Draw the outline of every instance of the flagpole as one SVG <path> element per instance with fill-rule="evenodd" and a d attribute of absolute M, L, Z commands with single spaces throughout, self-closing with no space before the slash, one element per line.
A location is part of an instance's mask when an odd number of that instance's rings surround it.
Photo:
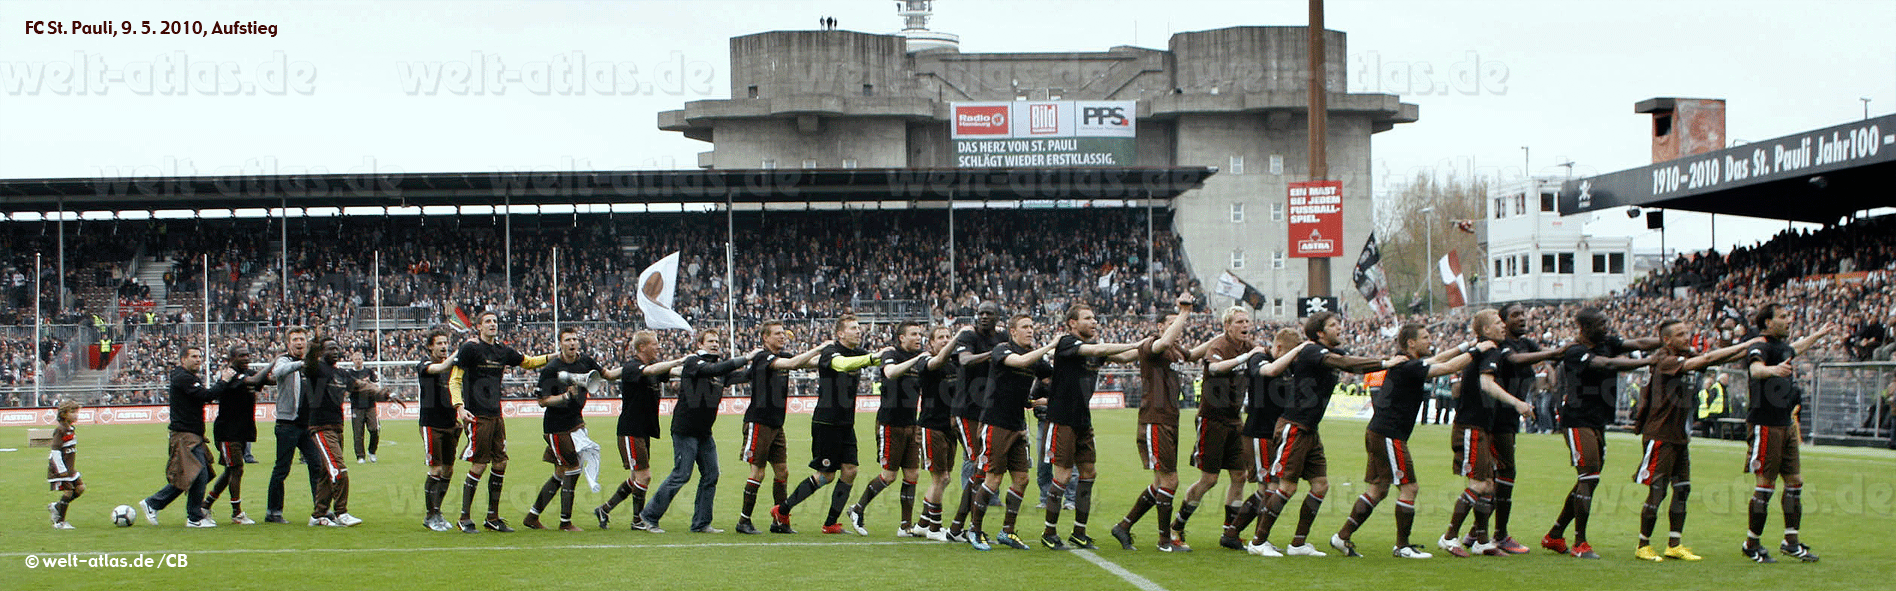
<path fill-rule="evenodd" d="M 374 254 L 373 270 L 372 274 L 373 280 L 372 297 L 374 301 L 370 304 L 374 315 L 375 327 L 374 337 L 375 361 L 382 361 L 382 324 L 380 309 L 382 303 L 381 288 L 379 277 L 380 265 L 379 249 Z"/>
<path fill-rule="evenodd" d="M 726 278 L 725 285 L 727 293 L 727 351 L 735 356 L 735 343 L 734 264 L 734 231 L 733 194 L 727 190 L 727 200 L 726 209 L 727 215 Z"/>
<path fill-rule="evenodd" d="M 201 282 L 200 293 L 202 301 L 203 325 L 206 353 L 211 350 L 209 303 L 208 262 L 208 253 L 201 254 Z"/>
<path fill-rule="evenodd" d="M 36 253 L 32 285 L 34 292 L 34 300 L 35 330 L 31 345 L 34 364 L 34 394 L 33 405 L 38 406 L 42 403 L 41 391 L 45 368 L 40 351 L 43 326 L 41 310 L 41 282 L 42 254 Z"/>
<path fill-rule="evenodd" d="M 552 266 L 551 264 L 553 297 L 552 296 L 553 312 L 553 330 L 557 345 L 559 331 L 559 251 L 558 247 L 552 247 Z"/>

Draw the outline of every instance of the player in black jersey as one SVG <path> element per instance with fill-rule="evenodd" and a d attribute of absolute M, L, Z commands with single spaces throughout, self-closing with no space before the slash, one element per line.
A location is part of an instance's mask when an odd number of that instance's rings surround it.
<path fill-rule="evenodd" d="M 227 361 L 237 382 L 228 387 L 219 399 L 219 412 L 213 425 L 219 464 L 225 468 L 213 484 L 204 503 L 206 510 L 213 506 L 221 493 L 228 487 L 230 492 L 231 520 L 234 524 L 247 525 L 256 523 L 241 509 L 241 493 L 245 462 L 242 456 L 249 443 L 254 442 L 256 437 L 255 416 L 256 394 L 265 384 L 270 368 L 266 367 L 261 376 L 250 368 L 252 355 L 248 346 L 232 345 L 227 351 Z"/>
<path fill-rule="evenodd" d="M 914 498 L 918 480 L 920 445 L 918 421 L 919 404 L 923 396 L 921 372 L 931 356 L 923 350 L 922 324 L 905 321 L 896 328 L 897 345 L 880 353 L 881 366 L 877 372 L 876 389 L 881 398 L 876 420 L 877 461 L 883 471 L 865 489 L 858 502 L 846 510 L 848 526 L 860 535 L 867 535 L 863 509 L 900 475 L 903 480 L 900 492 L 902 518 L 895 537 L 917 537 L 912 534 Z"/>
<path fill-rule="evenodd" d="M 634 529 L 648 529 L 638 527 L 639 514 L 643 512 L 647 491 L 650 484 L 650 441 L 661 436 L 658 416 L 662 386 L 678 373 L 684 361 L 684 357 L 660 362 L 659 340 L 653 330 L 641 330 L 634 333 L 630 345 L 633 355 L 622 367 L 603 371 L 607 379 L 621 380 L 622 405 L 615 436 L 622 464 L 630 473 L 607 502 L 595 508 L 594 512 L 601 529 L 608 529 L 610 513 L 629 496 L 633 500 Z"/>
<path fill-rule="evenodd" d="M 1529 337 L 1529 314 L 1526 306 L 1518 301 L 1502 305 L 1500 313 L 1509 337 L 1501 344 L 1494 371 L 1495 380 L 1502 389 L 1517 398 L 1527 400 L 1536 380 L 1535 365 L 1558 358 L 1560 350 L 1553 347 L 1543 351 L 1540 345 Z M 1515 461 L 1516 437 L 1521 428 L 1520 414 L 1506 405 L 1494 408 L 1494 422 L 1489 433 L 1494 455 L 1493 540 L 1498 549 L 1509 554 L 1526 554 L 1531 550 L 1511 537 L 1509 529 L 1517 469 Z"/>
<path fill-rule="evenodd" d="M 1396 515 L 1397 537 L 1392 553 L 1395 557 L 1418 559 L 1432 557 L 1418 545 L 1411 545 L 1409 535 L 1413 524 L 1418 486 L 1408 443 L 1423 404 L 1430 395 L 1425 387 L 1428 380 L 1455 373 L 1470 365 L 1475 355 L 1494 350 L 1494 341 L 1483 341 L 1478 345 L 1465 345 L 1434 356 L 1432 336 L 1423 324 L 1409 323 L 1399 328 L 1396 341 L 1397 350 L 1411 359 L 1389 369 L 1381 386 L 1372 397 L 1373 414 L 1366 428 L 1365 443 L 1368 458 L 1365 481 L 1369 489 L 1358 498 L 1344 525 L 1331 539 L 1331 546 L 1349 557 L 1361 557 L 1350 537 L 1368 518 L 1393 484 L 1398 490 Z"/>
<path fill-rule="evenodd" d="M 991 353 L 994 347 L 1008 339 L 1005 332 L 997 329 L 997 324 L 1003 317 L 1003 310 L 997 302 L 985 301 L 978 306 L 973 327 L 965 329 L 956 335 L 952 348 L 957 378 L 952 407 L 953 419 L 965 454 L 961 472 L 962 488 L 958 511 L 950 524 L 947 536 L 950 541 L 964 542 L 963 526 L 971 510 L 971 503 L 985 480 L 985 474 L 977 467 L 984 452 L 979 434 L 982 426 L 980 420 L 989 395 L 991 372 Z"/>
<path fill-rule="evenodd" d="M 472 499 L 478 489 L 480 478 L 491 465 L 493 469 L 488 481 L 488 511 L 483 526 L 497 532 L 508 533 L 514 530 L 500 517 L 499 510 L 507 462 L 505 422 L 501 413 L 502 379 L 506 367 L 517 366 L 526 369 L 537 369 L 545 364 L 549 356 L 526 356 L 499 341 L 498 313 L 489 310 L 477 316 L 478 338 L 464 343 L 455 356 L 456 363 L 450 374 L 449 389 L 458 417 L 468 431 L 468 444 L 461 458 L 471 463 L 463 487 L 463 505 L 458 526 L 465 533 L 479 532 L 471 518 Z"/>
<path fill-rule="evenodd" d="M 1306 347 L 1312 346 L 1297 329 L 1285 327 L 1277 330 L 1268 350 L 1254 352 L 1244 366 L 1243 375 L 1249 382 L 1249 394 L 1245 400 L 1246 419 L 1240 432 L 1243 436 L 1246 454 L 1251 461 L 1247 471 L 1258 488 L 1244 501 L 1230 525 L 1230 536 L 1237 536 L 1260 515 L 1267 501 L 1275 494 L 1276 482 L 1269 467 L 1272 445 L 1272 434 L 1290 397 L 1291 380 L 1286 374 L 1291 364 Z M 1241 548 L 1251 554 L 1261 556 L 1282 556 L 1264 540 L 1265 529 L 1259 526 L 1250 541 L 1242 544 Z"/>
<path fill-rule="evenodd" d="M 999 495 L 996 491 L 1004 475 L 1012 477 L 1005 502 L 1006 517 L 1002 531 L 994 540 L 1002 544 L 1020 550 L 1030 549 L 1017 535 L 1014 528 L 1031 466 L 1028 459 L 1025 410 L 1033 406 L 1036 381 L 1052 376 L 1052 367 L 1043 358 L 1054 349 L 1056 342 L 1034 348 L 1035 322 L 1031 316 L 1017 315 L 1008 320 L 1008 340 L 996 346 L 991 353 L 991 395 L 981 416 L 982 430 L 980 436 L 982 448 L 981 465 L 985 478 L 972 505 L 972 528 L 968 541 L 973 548 L 985 551 L 991 548 L 983 524 L 989 500 Z"/>
<path fill-rule="evenodd" d="M 1759 543 L 1777 481 L 1781 479 L 1786 484 L 1782 507 L 1785 522 L 1784 539 L 1780 546 L 1781 553 L 1806 562 L 1819 560 L 1800 539 L 1802 478 L 1800 457 L 1801 429 L 1797 416 L 1802 403 L 1802 391 L 1794 379 L 1795 371 L 1792 360 L 1838 329 L 1834 324 L 1796 341 L 1789 340 L 1791 313 L 1780 304 L 1770 303 L 1760 309 L 1753 322 L 1767 342 L 1752 345 L 1747 352 L 1750 400 L 1747 422 L 1749 443 L 1746 472 L 1756 475 L 1756 485 L 1749 505 L 1747 538 L 1742 548 L 1744 555 L 1757 562 L 1775 562 Z"/>
<path fill-rule="evenodd" d="M 921 468 L 930 474 L 931 484 L 923 496 L 923 511 L 917 527 L 928 539 L 944 542 L 948 540 L 942 521 L 944 495 L 951 480 L 958 437 L 953 426 L 951 410 L 954 387 L 953 377 L 948 370 L 950 359 L 949 350 L 953 343 L 950 329 L 944 325 L 931 328 L 927 350 L 932 357 L 918 370 L 923 395 L 917 421 L 922 430 L 920 437 Z"/>
<path fill-rule="evenodd" d="M 857 449 L 854 430 L 855 404 L 862 369 L 883 364 L 877 354 L 861 349 L 863 330 L 855 316 L 845 314 L 835 322 L 835 341 L 824 347 L 818 358 L 818 401 L 812 416 L 812 459 L 809 466 L 816 472 L 798 485 L 784 503 L 773 506 L 771 513 L 775 525 L 789 529 L 792 509 L 831 481 L 838 482 L 832 493 L 831 505 L 822 531 L 827 534 L 839 534 L 844 531 L 837 519 L 846 507 L 858 466 Z M 858 535 L 866 535 L 866 530 L 857 530 Z"/>
<path fill-rule="evenodd" d="M 1661 343 L 1655 338 L 1628 340 L 1609 334 L 1605 316 L 1596 308 L 1586 308 L 1574 315 L 1579 341 L 1565 347 L 1560 358 L 1558 387 L 1564 399 L 1559 412 L 1561 426 L 1570 448 L 1570 458 L 1578 476 L 1554 525 L 1543 539 L 1542 546 L 1557 552 L 1565 551 L 1578 558 L 1598 559 L 1585 535 L 1593 496 L 1602 470 L 1605 447 L 1604 428 L 1613 421 L 1618 405 L 1618 373 L 1650 365 L 1654 359 L 1629 356 L 1632 352 L 1657 348 Z M 1575 525 L 1576 543 L 1569 549 L 1563 536 L 1568 523 Z"/>
<path fill-rule="evenodd" d="M 419 425 L 423 456 L 428 469 L 424 490 L 426 513 L 423 525 L 431 530 L 445 532 L 454 529 L 441 514 L 441 505 L 448 489 L 459 442 L 460 431 L 457 427 L 456 409 L 447 386 L 454 360 L 449 355 L 451 335 L 445 330 L 435 329 L 426 334 L 426 348 L 430 358 L 416 362 L 414 368 L 419 389 Z"/>
<path fill-rule="evenodd" d="M 1138 342 L 1119 344 L 1093 343 L 1098 337 L 1098 323 L 1094 310 L 1084 303 L 1068 306 L 1064 319 L 1068 333 L 1057 339 L 1053 353 L 1053 372 L 1046 416 L 1051 425 L 1042 454 L 1052 464 L 1053 478 L 1046 505 L 1046 524 L 1040 541 L 1051 550 L 1068 549 L 1055 531 L 1066 494 L 1064 486 L 1077 469 L 1074 526 L 1069 540 L 1075 549 L 1097 549 L 1086 530 L 1091 507 L 1097 455 L 1090 414 L 1090 402 L 1097 386 L 1097 372 L 1109 357 L 1148 346 L 1153 339 L 1149 337 Z"/>
<path fill-rule="evenodd" d="M 1532 414 L 1532 407 L 1501 387 L 1498 376 L 1502 350 L 1496 348 L 1507 337 L 1507 329 L 1498 312 L 1492 309 L 1484 309 L 1476 313 L 1471 323 L 1471 331 L 1484 347 L 1461 373 L 1461 380 L 1454 394 L 1456 413 L 1451 433 L 1451 449 L 1454 456 L 1453 473 L 1466 479 L 1466 488 L 1453 506 L 1450 523 L 1444 536 L 1437 541 L 1437 546 L 1453 556 L 1466 557 L 1475 554 L 1497 556 L 1510 554 L 1489 537 L 1487 526 L 1495 508 L 1494 493 L 1498 456 L 1491 430 L 1497 413 L 1504 407 L 1510 413 Z M 1470 529 L 1471 543 L 1460 538 L 1461 526 L 1471 513 L 1476 517 Z"/>
<path fill-rule="evenodd" d="M 582 412 L 589 394 L 586 382 L 597 371 L 605 378 L 603 369 L 591 356 L 581 353 L 578 330 L 569 326 L 558 332 L 559 353 L 541 368 L 536 390 L 537 404 L 545 410 L 543 416 L 543 437 L 548 443 L 542 459 L 552 465 L 554 473 L 544 484 L 522 524 L 529 529 L 547 529 L 540 522 L 539 516 L 557 491 L 560 497 L 561 509 L 559 529 L 563 531 L 581 531 L 571 520 L 575 485 L 582 471 L 579 445 L 586 440 Z"/>
<path fill-rule="evenodd" d="M 787 498 L 787 445 L 783 429 L 789 390 L 789 373 L 794 370 L 813 367 L 817 356 L 832 342 L 828 341 L 799 355 L 788 355 L 784 350 L 790 336 L 782 321 L 766 320 L 757 328 L 762 346 L 748 355 L 746 369 L 750 390 L 750 403 L 745 413 L 740 456 L 751 468 L 744 487 L 742 506 L 735 531 L 741 534 L 761 534 L 753 525 L 752 516 L 767 465 L 773 472 L 773 505 L 783 503 Z M 786 526 L 779 526 L 773 522 L 772 531 L 776 533 L 795 533 Z"/>

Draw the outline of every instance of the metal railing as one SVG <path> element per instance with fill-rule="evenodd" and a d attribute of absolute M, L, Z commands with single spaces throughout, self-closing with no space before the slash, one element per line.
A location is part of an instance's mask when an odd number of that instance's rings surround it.
<path fill-rule="evenodd" d="M 1852 363 L 1822 363 L 1817 365 L 1805 396 L 1803 417 L 1812 439 L 1865 442 L 1891 439 L 1891 398 L 1896 389 L 1896 362 L 1856 362 Z"/>

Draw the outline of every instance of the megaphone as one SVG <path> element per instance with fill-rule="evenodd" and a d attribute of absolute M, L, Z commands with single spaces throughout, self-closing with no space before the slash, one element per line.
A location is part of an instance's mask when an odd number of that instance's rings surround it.
<path fill-rule="evenodd" d="M 585 389 L 591 397 L 604 393 L 606 385 L 606 380 L 599 370 L 593 370 L 583 374 L 559 371 L 559 380 L 565 384 L 578 385 Z"/>

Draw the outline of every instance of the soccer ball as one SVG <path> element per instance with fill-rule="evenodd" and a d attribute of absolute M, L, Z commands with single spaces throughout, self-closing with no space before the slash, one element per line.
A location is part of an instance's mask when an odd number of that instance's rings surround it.
<path fill-rule="evenodd" d="M 111 517 L 112 523 L 120 527 L 130 527 L 134 522 L 134 509 L 128 505 L 119 505 L 112 510 Z"/>

